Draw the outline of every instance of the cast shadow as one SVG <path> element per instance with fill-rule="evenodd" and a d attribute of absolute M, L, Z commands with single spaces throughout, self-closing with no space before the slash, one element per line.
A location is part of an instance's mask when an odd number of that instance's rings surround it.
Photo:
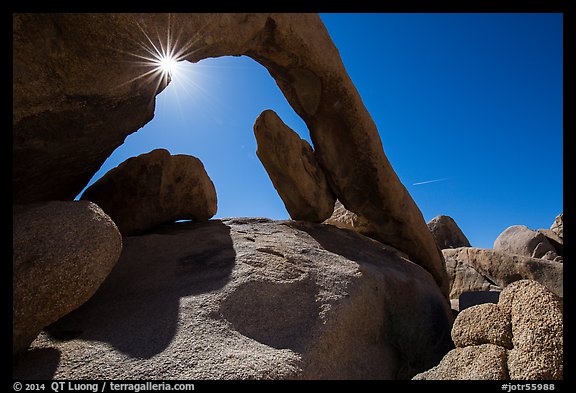
<path fill-rule="evenodd" d="M 228 281 L 235 264 L 236 255 L 230 235 L 230 228 L 217 219 L 204 222 L 181 222 L 165 225 L 143 235 L 124 238 L 122 255 L 112 271 L 92 298 L 76 310 L 44 329 L 53 340 L 65 341 L 70 339 L 93 340 L 108 343 L 120 351 L 136 358 L 148 359 L 166 349 L 176 334 L 181 298 L 210 292 L 223 287 Z"/>
<path fill-rule="evenodd" d="M 59 350 L 55 348 L 33 348 L 20 353 L 13 357 L 13 380 L 51 380 L 54 376 L 59 363 L 61 355 Z"/>

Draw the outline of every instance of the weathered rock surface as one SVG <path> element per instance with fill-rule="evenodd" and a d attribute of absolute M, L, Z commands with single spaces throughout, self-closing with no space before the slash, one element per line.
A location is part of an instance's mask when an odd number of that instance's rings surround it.
<path fill-rule="evenodd" d="M 349 229 L 369 237 L 373 233 L 371 224 L 365 219 L 348 210 L 337 200 L 336 200 L 333 213 L 331 217 L 323 222 L 323 224 L 331 225 L 343 229 Z M 382 245 L 402 258 L 408 259 L 408 254 L 405 253 L 387 244 Z"/>
<path fill-rule="evenodd" d="M 513 282 L 523 279 L 528 279 L 536 281 L 542 284 L 558 296 L 563 297 L 563 263 L 509 254 L 488 249 L 462 247 L 457 249 L 447 249 L 442 251 L 447 262 L 447 266 L 464 266 L 450 271 L 450 275 L 454 271 L 456 276 L 451 276 L 451 297 L 459 292 L 463 292 L 462 288 L 476 288 L 480 286 L 485 286 L 480 290 L 490 290 L 477 276 L 470 272 L 469 266 L 486 279 L 489 284 L 504 288 Z"/>
<path fill-rule="evenodd" d="M 563 238 L 558 235 L 557 233 L 550 229 L 539 229 L 538 232 L 542 234 L 546 237 L 548 241 L 553 247 L 555 252 L 550 251 L 546 253 L 551 253 L 561 257 L 563 256 Z M 545 255 L 541 258 L 546 258 L 546 254 Z"/>
<path fill-rule="evenodd" d="M 91 186 L 82 194 L 81 199 L 95 202 L 113 219 L 123 236 L 139 233 L 157 225 L 182 219 L 207 220 L 217 213 L 217 197 L 215 188 L 201 161 L 195 157 L 187 155 L 171 155 L 166 149 L 157 149 L 147 153 L 130 158 L 108 172 Z"/>
<path fill-rule="evenodd" d="M 520 280 L 511 284 L 503 290 L 497 304 L 485 304 L 469 308 L 459 313 L 452 328 L 452 336 L 456 344 L 461 346 L 449 352 L 436 367 L 417 375 L 413 379 L 501 379 L 524 380 L 563 380 L 563 320 L 561 299 L 555 295 L 542 285 L 532 280 Z"/>
<path fill-rule="evenodd" d="M 467 308 L 461 311 L 456 319 L 452 328 L 452 337 L 454 344 L 458 347 L 463 347 L 486 344 L 494 344 L 508 349 L 512 349 L 512 334 L 510 317 L 499 308 L 497 304 L 489 303 L 485 303 Z"/>
<path fill-rule="evenodd" d="M 536 282 L 527 280 L 521 280 L 510 285 L 502 291 L 499 303 L 501 309 L 508 313 L 511 318 L 513 350 L 509 352 L 508 365 L 511 379 L 542 379 L 555 380 L 563 378 L 563 315 L 562 306 L 559 298 L 542 285 Z"/>
<path fill-rule="evenodd" d="M 438 215 L 429 221 L 427 225 L 433 236 L 438 247 L 441 249 L 464 247 L 471 247 L 470 243 L 464 234 L 453 219 L 451 217 L 444 215 Z"/>
<path fill-rule="evenodd" d="M 442 251 L 445 258 L 447 271 L 450 282 L 450 290 L 449 299 L 458 299 L 461 294 L 465 292 L 484 291 L 497 291 L 503 289 L 492 282 L 472 266 L 468 262 L 468 258 L 460 259 L 456 258 L 453 253 L 447 253 L 446 249 Z"/>
<path fill-rule="evenodd" d="M 319 16 L 314 14 L 219 13 L 215 14 L 74 14 L 70 13 L 32 14 L 14 13 L 13 18 L 13 200 L 18 203 L 55 199 L 74 199 L 105 160 L 130 135 L 153 117 L 155 96 L 165 84 L 153 74 L 141 77 L 155 68 L 142 66 L 142 57 L 151 56 L 144 46 L 148 44 L 146 34 L 159 47 L 158 37 L 167 37 L 170 30 L 178 37 L 178 42 L 189 45 L 182 58 L 193 63 L 208 57 L 247 55 L 266 67 L 296 112 L 308 126 L 318 162 L 324 171 L 331 188 L 347 209 L 367 219 L 375 229 L 373 237 L 410 255 L 410 259 L 430 272 L 444 293 L 448 296 L 448 282 L 442 257 L 420 211 L 396 174 L 384 153 L 377 128 L 346 71 L 338 52 Z"/>
<path fill-rule="evenodd" d="M 27 205 L 14 205 L 13 216 L 13 354 L 26 349 L 43 328 L 75 309 L 86 301 L 93 295 L 117 262 L 122 248 L 122 238 L 114 222 L 97 206 L 89 201 L 67 202 L 54 201 Z"/>
<path fill-rule="evenodd" d="M 124 238 L 124 248 L 117 266 L 89 302 L 48 328 L 33 344 L 31 349 L 14 360 L 13 378 L 116 379 L 302 379 L 408 378 L 438 363 L 453 345 L 450 339 L 450 311 L 432 276 L 419 266 L 397 256 L 379 243 L 353 232 L 323 225 L 292 221 L 276 222 L 264 219 L 234 219 L 169 224 L 143 235 Z"/>
<path fill-rule="evenodd" d="M 550 229 L 555 233 L 561 238 L 563 239 L 563 213 L 560 213 L 555 219 L 555 220 L 551 226 Z"/>
<path fill-rule="evenodd" d="M 549 251 L 555 251 L 554 247 L 549 242 L 545 235 L 539 232 L 522 225 L 516 225 L 507 228 L 506 230 L 501 233 L 495 241 L 493 247 L 495 251 L 512 254 L 525 256 L 535 258 L 541 258 Z"/>
<path fill-rule="evenodd" d="M 429 370 L 414 376 L 414 380 L 508 380 L 506 349 L 500 346 L 492 344 L 484 344 L 476 346 L 470 346 L 462 348 L 457 348 L 449 352 L 442 360 L 440 364 Z"/>
<path fill-rule="evenodd" d="M 324 221 L 324 224 L 329 224 L 344 229 L 350 229 L 367 236 L 374 233 L 374 231 L 369 222 L 364 218 L 346 209 L 339 200 L 336 200 L 332 215 L 328 219 Z"/>
<path fill-rule="evenodd" d="M 254 131 L 258 147 L 256 153 L 263 165 L 292 219 L 316 222 L 322 222 L 331 216 L 334 208 L 335 197 L 329 186 L 323 171 L 314 158 L 314 152 L 306 140 L 302 139 L 280 119 L 276 113 L 270 110 L 266 110 L 255 120 Z"/>

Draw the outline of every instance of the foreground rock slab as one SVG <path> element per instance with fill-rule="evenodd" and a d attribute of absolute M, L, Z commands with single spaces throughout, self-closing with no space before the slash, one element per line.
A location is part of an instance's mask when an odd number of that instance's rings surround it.
<path fill-rule="evenodd" d="M 188 155 L 171 155 L 166 149 L 156 149 L 150 152 L 130 158 L 108 172 L 101 178 L 85 190 L 80 199 L 94 201 L 113 219 L 123 236 L 140 233 L 157 225 L 186 219 L 197 220 L 207 220 L 217 213 L 217 197 L 215 188 L 202 163 L 198 158 Z"/>
<path fill-rule="evenodd" d="M 275 112 L 268 110 L 261 113 L 254 123 L 254 132 L 258 146 L 257 154 L 292 219 L 316 222 L 322 222 L 331 216 L 334 209 L 335 197 L 330 188 L 323 171 L 314 158 L 314 152 L 308 142 L 302 139 L 280 119 Z"/>
<path fill-rule="evenodd" d="M 122 238 L 115 224 L 97 205 L 87 201 L 71 202 L 54 201 L 13 207 L 13 353 L 19 352 L 27 348 L 44 327 L 52 323 L 81 305 L 93 295 L 112 269 L 119 257 L 122 247 Z"/>
<path fill-rule="evenodd" d="M 145 235 L 124 238 L 125 246 L 117 266 L 96 294 L 88 303 L 51 326 L 33 344 L 31 349 L 14 360 L 14 378 L 108 379 L 406 379 L 433 366 L 453 347 L 450 338 L 451 314 L 444 297 L 430 275 L 419 266 L 390 252 L 382 244 L 353 232 L 324 225 L 290 221 L 278 222 L 262 219 L 232 219 L 193 223 L 179 223 L 163 226 Z"/>

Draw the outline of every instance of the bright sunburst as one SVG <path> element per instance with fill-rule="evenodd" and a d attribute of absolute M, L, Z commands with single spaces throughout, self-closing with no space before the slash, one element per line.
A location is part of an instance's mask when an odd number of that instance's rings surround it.
<path fill-rule="evenodd" d="M 139 60 L 131 63 L 143 67 L 143 71 L 133 78 L 125 83 L 130 83 L 136 80 L 140 79 L 156 85 L 156 91 L 161 90 L 171 82 L 183 77 L 182 67 L 181 62 L 185 60 L 193 51 L 194 42 L 190 41 L 184 42 L 180 42 L 180 34 L 174 35 L 171 18 L 168 14 L 168 21 L 166 29 L 163 34 L 158 33 L 149 35 L 141 25 L 138 26 L 143 34 L 144 40 L 136 43 L 143 52 L 139 53 L 129 53 L 130 55 L 138 58 Z"/>
<path fill-rule="evenodd" d="M 178 61 L 172 57 L 168 56 L 161 56 L 159 60 L 158 61 L 158 66 L 163 74 L 166 75 L 166 74 L 171 77 L 177 72 L 178 66 Z"/>

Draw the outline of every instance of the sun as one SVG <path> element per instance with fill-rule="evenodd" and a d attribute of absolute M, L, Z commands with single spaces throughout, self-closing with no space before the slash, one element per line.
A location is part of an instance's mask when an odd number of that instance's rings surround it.
<path fill-rule="evenodd" d="M 155 61 L 157 69 L 161 72 L 163 77 L 168 77 L 173 78 L 177 72 L 178 68 L 178 60 L 172 56 L 168 54 L 169 55 L 159 55 Z"/>
<path fill-rule="evenodd" d="M 196 62 L 189 58 L 195 58 L 194 54 L 198 49 L 199 41 L 198 37 L 187 40 L 182 39 L 182 28 L 175 29 L 172 14 L 168 14 L 168 19 L 165 29 L 153 31 L 147 31 L 146 26 L 139 23 L 135 24 L 142 34 L 141 38 L 134 38 L 134 50 L 119 50 L 133 59 L 127 61 L 133 65 L 134 73 L 132 77 L 122 82 L 119 87 L 138 81 L 155 86 L 153 98 L 170 84 L 176 82 L 179 90 L 184 91 L 195 89 L 199 87 L 191 78 L 192 71 L 189 65 Z M 206 20 L 206 26 L 209 26 L 210 20 Z"/>

